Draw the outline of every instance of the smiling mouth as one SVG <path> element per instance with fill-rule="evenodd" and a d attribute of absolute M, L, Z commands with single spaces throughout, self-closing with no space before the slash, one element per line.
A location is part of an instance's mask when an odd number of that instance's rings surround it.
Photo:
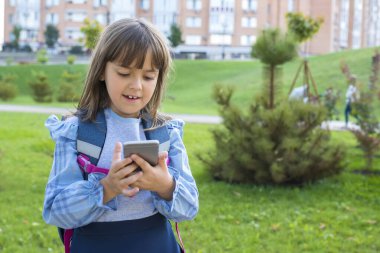
<path fill-rule="evenodd" d="M 128 99 L 135 100 L 136 100 L 140 98 L 136 96 L 127 95 L 123 95 L 124 97 Z"/>

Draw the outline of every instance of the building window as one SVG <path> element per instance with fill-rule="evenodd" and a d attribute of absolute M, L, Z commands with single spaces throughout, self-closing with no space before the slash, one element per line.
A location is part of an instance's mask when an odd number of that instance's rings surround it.
<path fill-rule="evenodd" d="M 83 20 L 87 17 L 86 12 L 77 12 L 71 11 L 70 13 L 70 11 L 66 13 L 66 20 L 76 22 L 83 22 Z"/>
<path fill-rule="evenodd" d="M 149 1 L 151 0 L 140 0 L 140 8 L 144 10 L 148 10 L 150 7 L 150 3 Z"/>
<path fill-rule="evenodd" d="M 8 19 L 8 20 L 10 24 L 14 24 L 14 15 L 13 14 L 9 14 Z"/>
<path fill-rule="evenodd" d="M 244 46 L 249 46 L 253 45 L 256 41 L 256 36 L 252 35 L 244 35 L 242 36 L 241 37 L 241 45 Z"/>
<path fill-rule="evenodd" d="M 192 10 L 201 10 L 202 6 L 202 4 L 201 0 L 187 0 L 186 4 L 187 8 L 187 9 Z"/>
<path fill-rule="evenodd" d="M 340 11 L 340 33 L 339 38 L 340 36 L 339 43 L 340 47 L 343 48 L 347 48 L 348 46 L 348 39 L 349 31 L 348 27 L 349 19 L 349 0 L 346 0 L 341 2 Z"/>
<path fill-rule="evenodd" d="M 210 36 L 210 44 L 219 45 L 230 45 L 232 40 L 232 36 L 230 35 L 228 35 L 214 34 Z"/>
<path fill-rule="evenodd" d="M 245 11 L 252 11 L 256 12 L 257 10 L 257 0 L 243 0 L 242 3 L 242 9 Z"/>
<path fill-rule="evenodd" d="M 186 26 L 189 27 L 201 27 L 201 18 L 199 17 L 187 17 L 186 20 Z"/>
<path fill-rule="evenodd" d="M 243 17 L 242 20 L 242 27 L 256 28 L 257 26 L 257 19 L 254 17 Z"/>
<path fill-rule="evenodd" d="M 76 40 L 77 40 L 83 37 L 83 35 L 80 31 L 79 29 L 75 28 L 69 28 L 65 30 L 65 36 L 67 39 Z"/>
<path fill-rule="evenodd" d="M 100 24 L 105 25 L 107 24 L 107 15 L 105 14 L 96 14 L 95 16 L 95 20 L 97 20 Z"/>
<path fill-rule="evenodd" d="M 17 0 L 9 0 L 9 5 L 11 6 L 15 6 L 16 3 L 14 2 Z"/>
<path fill-rule="evenodd" d="M 295 0 L 288 0 L 288 12 L 294 12 L 295 10 Z"/>
<path fill-rule="evenodd" d="M 48 13 L 46 16 L 46 24 L 50 24 L 57 25 L 59 20 L 58 14 L 54 13 Z"/>
<path fill-rule="evenodd" d="M 188 45 L 200 45 L 201 43 L 201 36 L 197 35 L 189 35 L 185 37 L 185 44 Z"/>
<path fill-rule="evenodd" d="M 94 7 L 107 6 L 107 0 L 93 0 L 93 5 Z"/>
<path fill-rule="evenodd" d="M 48 7 L 55 6 L 59 5 L 59 0 L 46 0 L 46 6 Z"/>
<path fill-rule="evenodd" d="M 88 1 L 86 0 L 66 0 L 67 3 L 78 4 L 84 4 Z"/>

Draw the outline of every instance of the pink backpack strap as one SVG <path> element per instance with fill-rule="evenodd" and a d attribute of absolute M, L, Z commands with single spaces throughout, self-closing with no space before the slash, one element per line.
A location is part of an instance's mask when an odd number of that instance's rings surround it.
<path fill-rule="evenodd" d="M 70 253 L 70 249 L 72 237 L 74 232 L 74 229 L 66 229 L 64 232 L 64 241 L 65 253 Z"/>
<path fill-rule="evenodd" d="M 185 249 L 184 246 L 180 233 L 179 229 L 178 224 L 179 223 L 175 222 L 175 226 L 177 235 L 180 242 L 181 252 L 185 253 Z"/>
<path fill-rule="evenodd" d="M 82 171 L 87 174 L 94 173 L 101 173 L 107 175 L 109 171 L 108 169 L 95 166 L 96 165 L 91 164 L 90 159 L 86 156 L 82 154 L 81 154 L 77 156 L 77 161 Z"/>

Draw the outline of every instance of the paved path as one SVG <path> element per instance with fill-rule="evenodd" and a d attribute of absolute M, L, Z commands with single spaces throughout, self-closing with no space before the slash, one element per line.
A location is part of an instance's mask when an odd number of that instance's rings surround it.
<path fill-rule="evenodd" d="M 46 107 L 42 106 L 17 105 L 0 104 L 0 111 L 18 112 L 37 113 L 54 114 L 63 115 L 74 111 L 76 109 L 72 108 Z M 176 118 L 180 118 L 186 122 L 193 123 L 218 124 L 222 122 L 221 117 L 217 116 L 200 115 L 178 114 L 169 114 Z M 346 128 L 343 121 L 330 121 L 324 122 L 320 127 L 325 128 L 329 127 L 331 131 L 332 130 L 341 130 L 354 129 L 358 129 L 358 126 L 351 123 Z"/>

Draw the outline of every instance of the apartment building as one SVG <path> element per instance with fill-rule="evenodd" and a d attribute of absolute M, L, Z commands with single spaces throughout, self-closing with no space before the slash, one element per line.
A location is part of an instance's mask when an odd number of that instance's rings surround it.
<path fill-rule="evenodd" d="M 173 50 L 177 53 L 193 57 L 224 58 L 249 58 L 251 46 L 259 35 L 261 30 L 270 27 L 278 27 L 286 31 L 286 20 L 285 16 L 287 12 L 301 12 L 314 18 L 322 17 L 324 22 L 318 34 L 311 40 L 300 47 L 310 54 L 322 54 L 350 48 L 372 47 L 380 45 L 380 0 L 5 0 L 4 31 L 5 42 L 10 42 L 14 38 L 12 33 L 13 27 L 17 24 L 22 28 L 20 43 L 30 44 L 35 49 L 44 43 L 44 30 L 47 24 L 53 24 L 58 27 L 60 33 L 59 44 L 69 46 L 80 44 L 79 39 L 83 36 L 80 29 L 85 18 L 97 20 L 104 26 L 116 20 L 126 17 L 138 17 L 147 19 L 156 24 L 161 31 L 169 36 L 171 23 L 176 23 L 180 26 L 184 43 Z"/>

